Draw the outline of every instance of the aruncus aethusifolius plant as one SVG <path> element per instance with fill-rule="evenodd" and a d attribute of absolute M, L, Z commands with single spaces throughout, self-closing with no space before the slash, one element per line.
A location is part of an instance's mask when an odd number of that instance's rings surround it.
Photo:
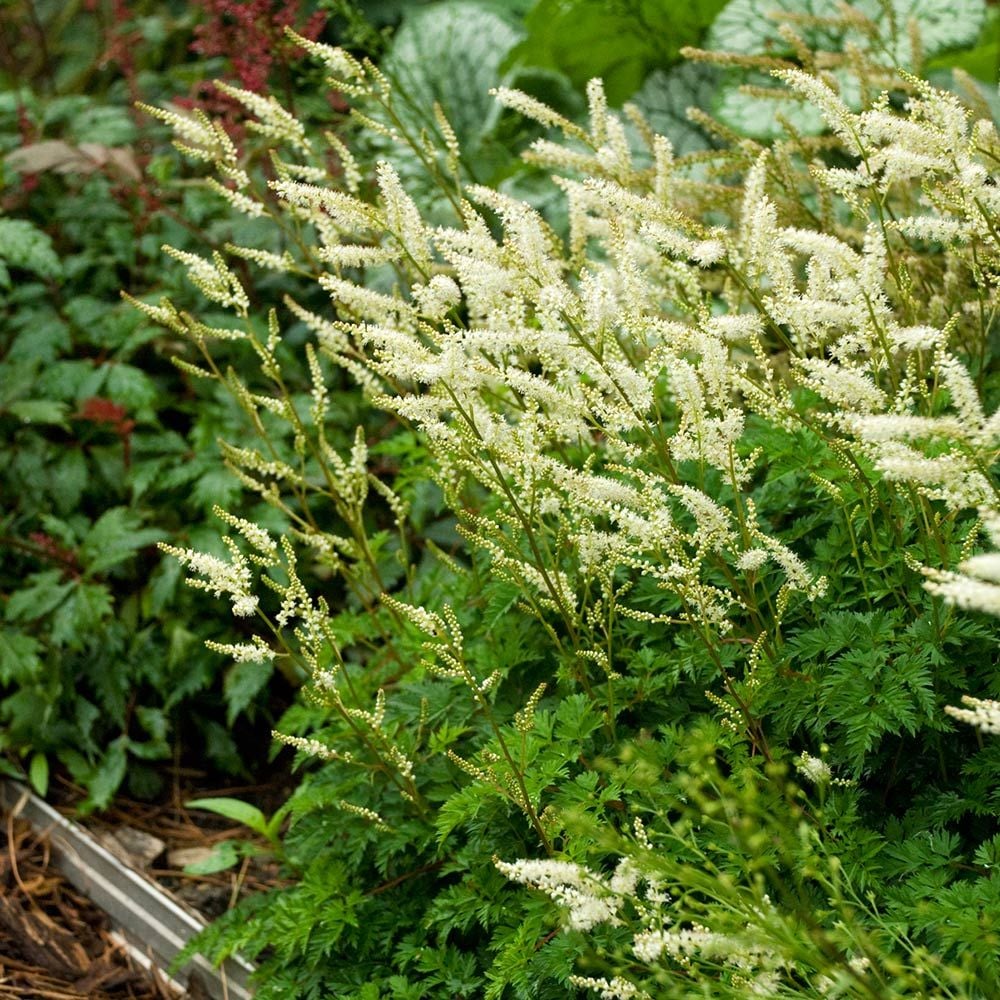
<path fill-rule="evenodd" d="M 229 598 L 236 615 L 258 615 L 262 632 L 218 651 L 305 667 L 323 722 L 277 738 L 326 762 L 293 802 L 291 833 L 381 883 L 337 897 L 336 941 L 363 920 L 382 921 L 355 974 L 388 984 L 388 968 L 459 995 L 553 995 L 572 987 L 610 997 L 673 996 L 983 996 L 998 984 L 995 954 L 975 936 L 995 932 L 995 815 L 962 786 L 996 774 L 989 748 L 966 752 L 944 709 L 968 692 L 957 719 L 990 721 L 997 677 L 978 674 L 954 647 L 990 649 L 997 632 L 961 617 L 932 595 L 991 610 L 994 557 L 973 555 L 980 526 L 997 518 L 995 370 L 990 343 L 996 309 L 998 134 L 957 97 L 859 56 L 855 68 L 887 88 L 859 111 L 844 102 L 831 75 L 779 67 L 783 85 L 822 114 L 827 132 L 680 156 L 630 107 L 613 114 L 597 80 L 588 85 L 588 125 L 568 121 L 524 92 L 500 87 L 496 99 L 552 131 L 525 154 L 554 173 L 569 209 L 564 233 L 524 201 L 471 182 L 442 109 L 428 109 L 438 138 L 408 134 L 391 82 L 375 67 L 335 48 L 295 39 L 326 65 L 334 86 L 355 100 L 359 124 L 410 146 L 454 209 L 450 224 L 428 224 L 389 160 L 362 169 L 339 136 L 326 137 L 344 182 L 332 184 L 321 145 L 276 104 L 232 89 L 274 141 L 273 179 L 265 188 L 208 123 L 157 111 L 202 158 L 218 160 L 231 204 L 286 234 L 283 254 L 230 246 L 230 254 L 281 274 L 301 292 L 270 313 L 264 335 L 227 257 L 183 261 L 206 296 L 237 313 L 235 327 L 211 327 L 162 303 L 139 306 L 194 345 L 183 370 L 222 383 L 243 405 L 260 446 L 222 444 L 226 462 L 288 522 L 282 538 L 230 516 L 229 559 L 176 549 L 198 586 Z M 354 378 L 375 421 L 344 454 L 330 446 L 331 387 Z M 304 349 L 311 393 L 290 392 L 282 372 L 284 325 L 310 334 Z M 422 537 L 425 475 L 456 524 L 446 549 Z M 246 340 L 260 367 L 250 380 L 216 365 L 212 343 Z M 375 915 L 371 898 L 398 887 L 420 930 Z M 470 960 L 450 938 L 478 925 L 491 935 Z M 354 826 L 342 848 L 321 816 L 333 809 Z M 569 932 L 557 936 L 546 896 L 566 912 Z M 268 944 L 250 924 L 235 943 Z M 337 967 L 337 989 L 348 995 L 353 972 Z M 303 862 L 303 894 L 322 879 Z M 933 890 L 920 881 L 920 868 L 942 874 Z M 513 621 L 528 639 L 500 634 Z"/>

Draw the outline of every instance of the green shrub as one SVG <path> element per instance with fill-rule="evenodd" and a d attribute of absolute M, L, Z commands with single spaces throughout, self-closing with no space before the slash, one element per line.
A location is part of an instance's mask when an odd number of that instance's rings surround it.
<path fill-rule="evenodd" d="M 198 77 L 231 69 L 226 59 L 185 62 L 198 5 L 126 4 L 69 5 L 40 2 L 6 4 L 0 18 L 5 39 L 0 96 L 3 214 L 0 218 L 0 560 L 0 743 L 6 770 L 22 773 L 11 761 L 23 762 L 39 792 L 46 789 L 51 764 L 62 763 L 88 794 L 83 808 L 104 807 L 125 780 L 132 795 L 153 795 L 163 782 L 155 762 L 188 754 L 221 769 L 242 774 L 255 761 L 253 732 L 267 731 L 273 719 L 261 693 L 272 671 L 233 668 L 202 645 L 208 637 L 222 638 L 208 601 L 180 586 L 179 569 L 155 550 L 155 541 L 218 546 L 214 504 L 242 510 L 241 486 L 219 468 L 215 437 L 243 433 L 242 415 L 228 398 L 208 395 L 169 362 L 178 347 L 119 298 L 124 283 L 136 294 L 170 291 L 183 304 L 186 292 L 161 266 L 160 247 L 166 240 L 182 247 L 224 243 L 237 233 L 228 204 L 192 177 L 164 137 L 139 133 L 136 92 L 155 100 L 185 92 Z M 276 713 L 291 697 L 279 681 L 269 694 Z M 250 738 L 238 749 L 232 728 Z"/>
<path fill-rule="evenodd" d="M 286 297 L 263 323 L 226 258 L 182 257 L 196 287 L 235 317 L 214 329 L 164 301 L 141 308 L 192 346 L 184 370 L 230 390 L 260 437 L 224 447 L 241 480 L 294 526 L 281 537 L 234 517 L 227 558 L 172 547 L 196 587 L 227 597 L 239 619 L 257 616 L 258 636 L 222 647 L 237 661 L 299 664 L 310 673 L 309 703 L 286 714 L 279 739 L 313 762 L 294 797 L 282 852 L 296 885 L 254 900 L 219 923 L 202 943 L 216 956 L 237 947 L 261 960 L 260 997 L 560 996 L 590 989 L 602 996 L 992 996 L 998 991 L 997 772 L 1000 747 L 951 717 L 996 730 L 996 621 L 959 613 L 954 604 L 995 610 L 995 556 L 975 556 L 982 525 L 996 534 L 996 365 L 998 132 L 957 98 L 892 68 L 881 34 L 845 14 L 812 25 L 874 39 L 868 47 L 811 56 L 792 26 L 782 35 L 814 72 L 778 64 L 786 99 L 814 107 L 824 127 L 762 143 L 703 120 L 726 145 L 678 157 L 633 108 L 611 114 L 599 82 L 588 84 L 589 122 L 582 127 L 519 90 L 500 88 L 498 101 L 546 129 L 526 157 L 555 177 L 568 205 L 564 238 L 526 201 L 472 181 L 444 112 L 432 112 L 443 143 L 416 139 L 398 155 L 440 185 L 428 226 L 387 155 L 369 187 L 335 138 L 346 189 L 326 169 L 327 149 L 277 105 L 239 94 L 277 150 L 268 191 L 247 180 L 233 200 L 284 233 L 281 252 L 234 249 L 263 268 L 301 278 L 308 305 Z M 342 50 L 307 44 L 366 123 L 384 138 L 410 140 L 390 79 Z M 344 372 L 356 379 L 368 407 L 351 448 L 330 443 Z M 208 124 L 159 115 L 231 178 L 240 164 Z M 289 392 L 282 369 L 305 324 L 310 394 Z M 217 365 L 217 341 L 239 340 L 260 362 L 251 380 Z M 852 110 L 836 93 L 843 78 L 885 93 Z"/>

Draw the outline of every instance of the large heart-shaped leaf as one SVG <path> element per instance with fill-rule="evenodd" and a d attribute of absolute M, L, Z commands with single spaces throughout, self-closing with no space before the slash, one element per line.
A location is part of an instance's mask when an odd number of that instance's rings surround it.
<path fill-rule="evenodd" d="M 925 57 L 975 43 L 984 25 L 986 10 L 984 0 L 892 0 L 887 4 L 878 0 L 857 0 L 851 5 L 877 25 L 880 33 L 874 43 L 862 30 L 837 23 L 840 16 L 838 0 L 731 0 L 711 25 L 706 41 L 706 48 L 743 54 L 795 55 L 779 31 L 783 23 L 790 23 L 812 49 L 841 53 L 848 44 L 872 51 L 876 57 L 910 70 L 915 62 L 908 24 L 916 23 Z M 812 135 L 823 130 L 822 118 L 815 109 L 795 102 L 779 101 L 744 93 L 739 88 L 743 83 L 766 84 L 774 82 L 755 74 L 735 73 L 721 89 L 714 111 L 724 123 L 744 134 L 770 139 L 784 131 L 777 115 L 785 116 L 798 131 Z M 846 90 L 841 96 L 850 106 L 858 103 L 847 73 L 840 79 Z M 801 14 L 827 21 L 810 26 L 800 23 Z"/>
<path fill-rule="evenodd" d="M 654 130 L 670 139 L 677 155 L 710 148 L 711 142 L 706 133 L 688 119 L 687 110 L 692 107 L 704 108 L 710 106 L 719 86 L 721 74 L 717 68 L 703 64 L 683 63 L 667 71 L 657 70 L 648 77 L 640 90 L 633 96 L 632 101 L 643 113 Z"/>
<path fill-rule="evenodd" d="M 706 42 L 707 48 L 742 53 L 788 53 L 792 49 L 779 33 L 784 14 L 796 16 L 793 25 L 810 47 L 839 53 L 848 42 L 868 48 L 866 36 L 858 29 L 846 29 L 836 24 L 804 26 L 797 19 L 802 15 L 835 20 L 841 15 L 838 0 L 731 0 L 712 23 Z M 879 27 L 879 45 L 893 61 L 904 67 L 912 66 L 913 55 L 908 23 L 914 20 L 920 32 L 921 47 L 927 57 L 946 50 L 972 44 L 979 37 L 987 10 L 984 0 L 893 0 L 888 4 L 875 0 L 854 0 L 853 6 Z"/>
<path fill-rule="evenodd" d="M 381 67 L 393 84 L 393 109 L 399 120 L 393 126 L 407 138 L 419 144 L 425 136 L 440 150 L 445 148 L 440 128 L 433 114 L 433 106 L 439 105 L 455 133 L 461 149 L 463 168 L 469 180 L 487 181 L 501 163 L 510 159 L 510 153 L 491 139 L 491 132 L 499 117 L 500 109 L 488 92 L 502 80 L 501 64 L 509 51 L 522 38 L 519 29 L 490 6 L 466 0 L 455 0 L 415 10 L 406 16 Z M 390 157 L 409 193 L 425 206 L 438 204 L 443 197 L 421 156 L 407 147 L 388 147 L 388 141 L 375 136 L 371 149 L 372 155 Z"/>
<path fill-rule="evenodd" d="M 696 3 L 665 3 L 660 0 L 639 0 L 633 3 L 611 3 L 606 0 L 539 0 L 526 18 L 527 37 L 511 54 L 523 64 L 555 69 L 566 75 L 581 90 L 591 77 L 602 77 L 609 101 L 618 105 L 637 90 L 651 70 L 667 68 L 676 61 L 681 46 L 698 43 L 705 29 L 723 5 L 723 0 L 706 0 Z"/>

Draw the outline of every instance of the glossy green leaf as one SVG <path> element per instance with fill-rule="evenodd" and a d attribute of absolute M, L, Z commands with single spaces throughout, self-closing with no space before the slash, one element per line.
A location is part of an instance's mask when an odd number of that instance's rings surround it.
<path fill-rule="evenodd" d="M 237 799 L 225 797 L 215 797 L 191 800 L 185 803 L 186 808 L 208 811 L 242 824 L 266 837 L 268 827 L 266 818 L 261 810 L 250 804 Z"/>
<path fill-rule="evenodd" d="M 620 104 L 638 90 L 649 73 L 655 69 L 665 70 L 678 60 L 680 49 L 686 45 L 698 44 L 705 29 L 724 4 L 724 0 L 707 0 L 697 3 L 663 3 L 658 0 L 642 0 L 629 4 L 609 3 L 604 0 L 539 0 L 526 19 L 528 37 L 512 52 L 512 57 L 525 64 L 553 68 L 563 73 L 581 90 L 592 77 L 602 77 L 610 103 Z"/>
<path fill-rule="evenodd" d="M 43 753 L 36 753 L 32 756 L 28 771 L 28 777 L 32 788 L 38 795 L 43 797 L 47 794 L 49 782 L 49 764 L 47 756 Z"/>

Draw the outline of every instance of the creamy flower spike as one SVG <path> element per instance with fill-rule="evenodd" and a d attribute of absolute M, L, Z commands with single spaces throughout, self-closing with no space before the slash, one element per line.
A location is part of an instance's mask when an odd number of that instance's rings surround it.
<path fill-rule="evenodd" d="M 993 735 L 1000 735 L 1000 701 L 974 698 L 970 696 L 963 696 L 962 701 L 966 708 L 959 708 L 947 705 L 944 711 L 957 720 L 973 726 L 982 732 Z"/>

